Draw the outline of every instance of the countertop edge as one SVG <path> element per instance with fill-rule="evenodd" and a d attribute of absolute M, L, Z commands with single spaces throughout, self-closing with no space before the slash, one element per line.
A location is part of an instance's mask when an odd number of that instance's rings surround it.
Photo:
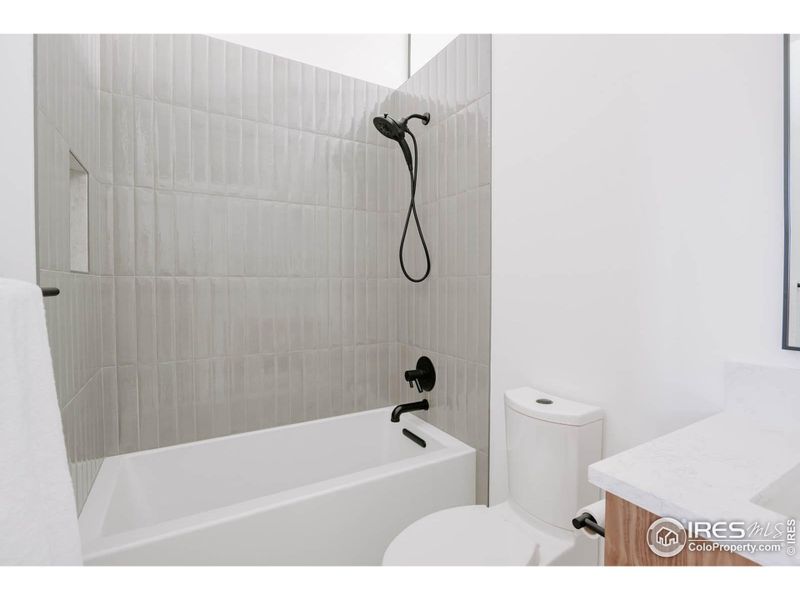
<path fill-rule="evenodd" d="M 707 520 L 712 521 L 716 520 L 706 515 L 699 514 L 685 507 L 664 500 L 653 494 L 600 471 L 590 464 L 588 471 L 588 481 L 605 492 L 610 493 L 647 511 L 660 517 L 666 516 L 682 520 L 700 521 Z M 793 557 L 780 553 L 759 553 L 743 552 L 738 554 L 762 566 L 800 566 L 800 557 Z"/>

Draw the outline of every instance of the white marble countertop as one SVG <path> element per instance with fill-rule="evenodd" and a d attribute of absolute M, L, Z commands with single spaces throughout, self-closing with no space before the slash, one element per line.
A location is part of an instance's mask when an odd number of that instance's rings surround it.
<path fill-rule="evenodd" d="M 659 516 L 668 516 L 687 521 L 707 521 L 732 520 L 765 524 L 785 521 L 789 517 L 753 503 L 754 496 L 800 463 L 800 421 L 794 418 L 796 413 L 782 416 L 773 412 L 766 418 L 751 408 L 735 407 L 676 431 L 605 459 L 590 466 L 589 479 L 594 485 Z M 800 565 L 797 555 L 791 556 L 781 552 L 741 552 L 743 556 L 762 564 Z"/>

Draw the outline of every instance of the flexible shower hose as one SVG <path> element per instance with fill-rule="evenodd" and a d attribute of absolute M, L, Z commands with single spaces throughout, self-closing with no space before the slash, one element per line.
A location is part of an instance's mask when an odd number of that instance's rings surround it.
<path fill-rule="evenodd" d="M 422 282 L 429 276 L 431 268 L 430 256 L 418 216 L 415 203 L 415 199 L 418 169 L 418 150 L 416 138 L 409 130 L 408 132 L 412 138 L 414 149 L 414 159 L 413 170 L 410 164 L 409 169 L 411 183 L 411 197 L 400 244 L 399 255 L 401 269 L 405 277 L 410 281 L 416 283 Z M 404 262 L 403 251 L 409 224 L 412 214 L 420 237 L 426 260 L 426 270 L 423 276 L 418 279 L 413 278 L 407 271 Z"/>

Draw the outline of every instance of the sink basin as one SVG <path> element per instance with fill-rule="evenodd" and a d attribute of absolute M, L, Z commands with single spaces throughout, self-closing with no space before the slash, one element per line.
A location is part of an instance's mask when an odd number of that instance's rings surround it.
<path fill-rule="evenodd" d="M 800 464 L 798 464 L 753 497 L 752 502 L 756 504 L 785 516 L 800 517 Z"/>

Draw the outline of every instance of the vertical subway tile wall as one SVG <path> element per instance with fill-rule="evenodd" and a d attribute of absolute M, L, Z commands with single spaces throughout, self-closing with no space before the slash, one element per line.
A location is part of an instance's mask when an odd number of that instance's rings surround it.
<path fill-rule="evenodd" d="M 78 507 L 82 507 L 102 457 L 384 406 L 410 399 L 401 375 L 422 351 L 431 355 L 440 374 L 429 417 L 437 425 L 478 448 L 478 499 L 485 502 L 488 427 L 489 211 L 489 36 L 461 36 L 398 91 L 200 35 L 37 36 L 37 184 L 40 284 L 60 287 L 62 296 L 46 300 L 49 333 Z M 421 136 L 420 216 L 431 247 L 433 276 L 421 286 L 403 279 L 396 259 L 408 198 L 406 168 L 396 144 L 377 134 L 370 121 L 375 114 L 419 112 L 430 109 L 433 122 Z M 89 274 L 69 272 L 69 151 L 88 168 L 90 205 Z M 408 239 L 410 263 L 419 270 L 421 256 L 415 232 Z"/>
<path fill-rule="evenodd" d="M 356 268 L 359 257 L 353 253 L 354 224 L 371 222 L 363 180 L 380 178 L 388 191 L 389 172 L 387 143 L 367 137 L 368 118 L 391 91 L 207 36 L 112 36 L 107 56 L 115 85 L 99 93 L 111 96 L 114 149 L 114 200 L 122 218 L 115 219 L 116 260 L 117 322 L 117 370 L 127 393 L 118 395 L 120 453 L 330 416 L 390 404 L 396 397 L 399 356 L 394 330 L 359 330 L 361 309 L 376 322 L 389 323 L 390 303 L 368 305 L 368 290 L 391 285 L 387 262 L 368 271 Z M 346 118 L 332 118 L 328 107 L 335 103 Z M 381 255 L 375 238 L 368 252 Z M 374 105 L 366 107 L 368 93 Z"/>
<path fill-rule="evenodd" d="M 437 369 L 437 383 L 429 398 L 432 407 L 425 419 L 477 449 L 476 502 L 488 502 L 488 444 L 489 430 L 491 167 L 491 35 L 460 35 L 389 98 L 393 110 L 402 116 L 412 113 L 431 112 L 431 123 L 426 127 L 411 122 L 419 141 L 420 163 L 416 205 L 432 259 L 431 276 L 421 284 L 403 283 L 400 288 L 398 336 L 404 368 L 412 368 L 419 356 L 428 354 Z M 425 260 L 412 218 L 405 253 L 412 277 L 424 274 Z M 395 181 L 396 204 L 408 204 L 409 178 L 400 176 Z M 412 400 L 417 392 L 404 387 L 403 401 Z M 394 167 L 402 174 L 402 158 Z"/>
<path fill-rule="evenodd" d="M 98 36 L 37 36 L 36 49 L 36 169 L 38 265 L 40 286 L 59 287 L 62 295 L 45 299 L 48 334 L 52 353 L 57 393 L 62 417 L 70 469 L 74 484 L 77 506 L 81 507 L 108 448 L 104 418 L 116 420 L 111 410 L 104 410 L 105 399 L 116 398 L 115 350 L 113 337 L 106 336 L 114 324 L 113 281 L 106 233 L 110 228 L 108 205 L 111 189 L 103 173 L 106 157 L 101 132 L 105 131 L 97 91 L 100 79 Z M 89 194 L 89 273 L 72 272 L 70 265 L 70 152 L 80 161 L 88 172 Z"/>

